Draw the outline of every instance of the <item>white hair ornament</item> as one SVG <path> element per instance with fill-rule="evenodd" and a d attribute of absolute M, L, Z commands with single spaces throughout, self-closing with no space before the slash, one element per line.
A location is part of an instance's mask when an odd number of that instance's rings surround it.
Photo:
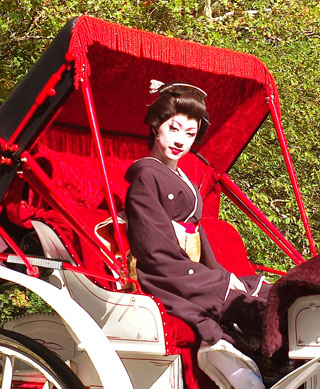
<path fill-rule="evenodd" d="M 159 92 L 159 90 L 164 84 L 163 82 L 156 80 L 152 79 L 154 80 L 150 80 L 150 88 L 149 93 L 152 94 Z"/>
<path fill-rule="evenodd" d="M 166 83 L 166 84 L 160 81 L 156 80 L 152 79 L 154 80 L 150 80 L 150 88 L 149 92 L 152 94 L 155 93 L 159 93 L 160 95 L 164 93 L 169 93 L 179 95 L 186 93 L 194 93 L 204 100 L 207 96 L 206 92 L 205 92 L 201 89 L 200 88 L 188 83 L 180 82 L 174 82 Z"/>

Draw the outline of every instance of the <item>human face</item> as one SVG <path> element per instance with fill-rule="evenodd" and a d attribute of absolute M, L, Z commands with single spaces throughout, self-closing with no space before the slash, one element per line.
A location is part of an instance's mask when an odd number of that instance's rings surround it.
<path fill-rule="evenodd" d="M 196 137 L 198 129 L 198 123 L 195 119 L 191 119 L 182 114 L 177 114 L 161 124 L 155 136 L 155 141 L 152 149 L 151 156 L 157 158 L 169 167 L 176 170 L 178 160 L 189 151 Z"/>

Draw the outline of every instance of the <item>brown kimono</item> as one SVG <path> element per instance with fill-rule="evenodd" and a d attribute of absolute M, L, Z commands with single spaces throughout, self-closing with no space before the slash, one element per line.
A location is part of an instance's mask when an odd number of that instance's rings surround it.
<path fill-rule="evenodd" d="M 144 291 L 157 297 L 163 302 L 168 312 L 184 320 L 196 329 L 203 340 L 209 342 L 216 341 L 223 337 L 223 331 L 220 325 L 224 319 L 236 321 L 228 308 L 231 303 L 237 307 L 231 311 L 249 321 L 248 309 L 245 304 L 253 300 L 255 307 L 260 299 L 251 297 L 249 293 L 255 290 L 260 278 L 255 276 L 240 278 L 245 283 L 249 296 L 244 293 L 231 293 L 225 303 L 225 298 L 229 283 L 230 275 L 216 260 L 203 229 L 200 226 L 201 248 L 201 256 L 200 263 L 192 262 L 186 252 L 180 247 L 172 224 L 172 220 L 179 222 L 186 220 L 196 205 L 195 211 L 189 221 L 195 223 L 200 222 L 202 211 L 202 201 L 198 190 L 192 191 L 185 181 L 169 168 L 158 160 L 151 158 L 145 158 L 135 162 L 127 171 L 126 178 L 131 184 L 126 197 L 126 213 L 128 220 L 128 237 L 133 255 L 138 259 L 137 264 L 138 278 Z M 251 316 L 254 322 L 260 312 L 256 312 Z M 235 295 L 242 300 L 236 299 L 240 304 L 233 304 Z M 263 301 L 258 310 L 264 310 L 265 301 Z"/>

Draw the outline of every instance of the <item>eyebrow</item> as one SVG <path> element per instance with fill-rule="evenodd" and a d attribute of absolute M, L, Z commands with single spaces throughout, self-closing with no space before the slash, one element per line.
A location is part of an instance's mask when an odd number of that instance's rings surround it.
<path fill-rule="evenodd" d="M 178 124 L 181 129 L 183 126 L 180 122 L 175 119 L 172 119 L 172 123 L 174 123 Z M 186 128 L 185 131 L 194 130 L 196 130 L 197 132 L 198 128 L 199 127 L 188 127 L 190 128 Z"/>

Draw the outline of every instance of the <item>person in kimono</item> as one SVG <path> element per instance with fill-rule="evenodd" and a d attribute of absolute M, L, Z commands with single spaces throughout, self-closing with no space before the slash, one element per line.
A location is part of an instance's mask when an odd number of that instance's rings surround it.
<path fill-rule="evenodd" d="M 223 338 L 232 341 L 225 327 L 231 323 L 235 323 L 239 329 L 260 332 L 269 288 L 269 284 L 264 284 L 261 276 L 238 277 L 226 270 L 217 262 L 201 224 L 202 200 L 197 188 L 178 166 L 178 162 L 190 149 L 194 142 L 202 137 L 209 124 L 209 117 L 205 103 L 205 92 L 193 85 L 182 83 L 169 83 L 161 86 L 158 90 L 159 96 L 149 108 L 144 121 L 150 125 L 151 156 L 135 161 L 125 175 L 130 184 L 126 198 L 125 210 L 128 223 L 127 232 L 132 253 L 137 259 L 137 275 L 143 290 L 161 300 L 169 313 L 184 320 L 197 331 L 203 341 L 213 344 Z"/>

